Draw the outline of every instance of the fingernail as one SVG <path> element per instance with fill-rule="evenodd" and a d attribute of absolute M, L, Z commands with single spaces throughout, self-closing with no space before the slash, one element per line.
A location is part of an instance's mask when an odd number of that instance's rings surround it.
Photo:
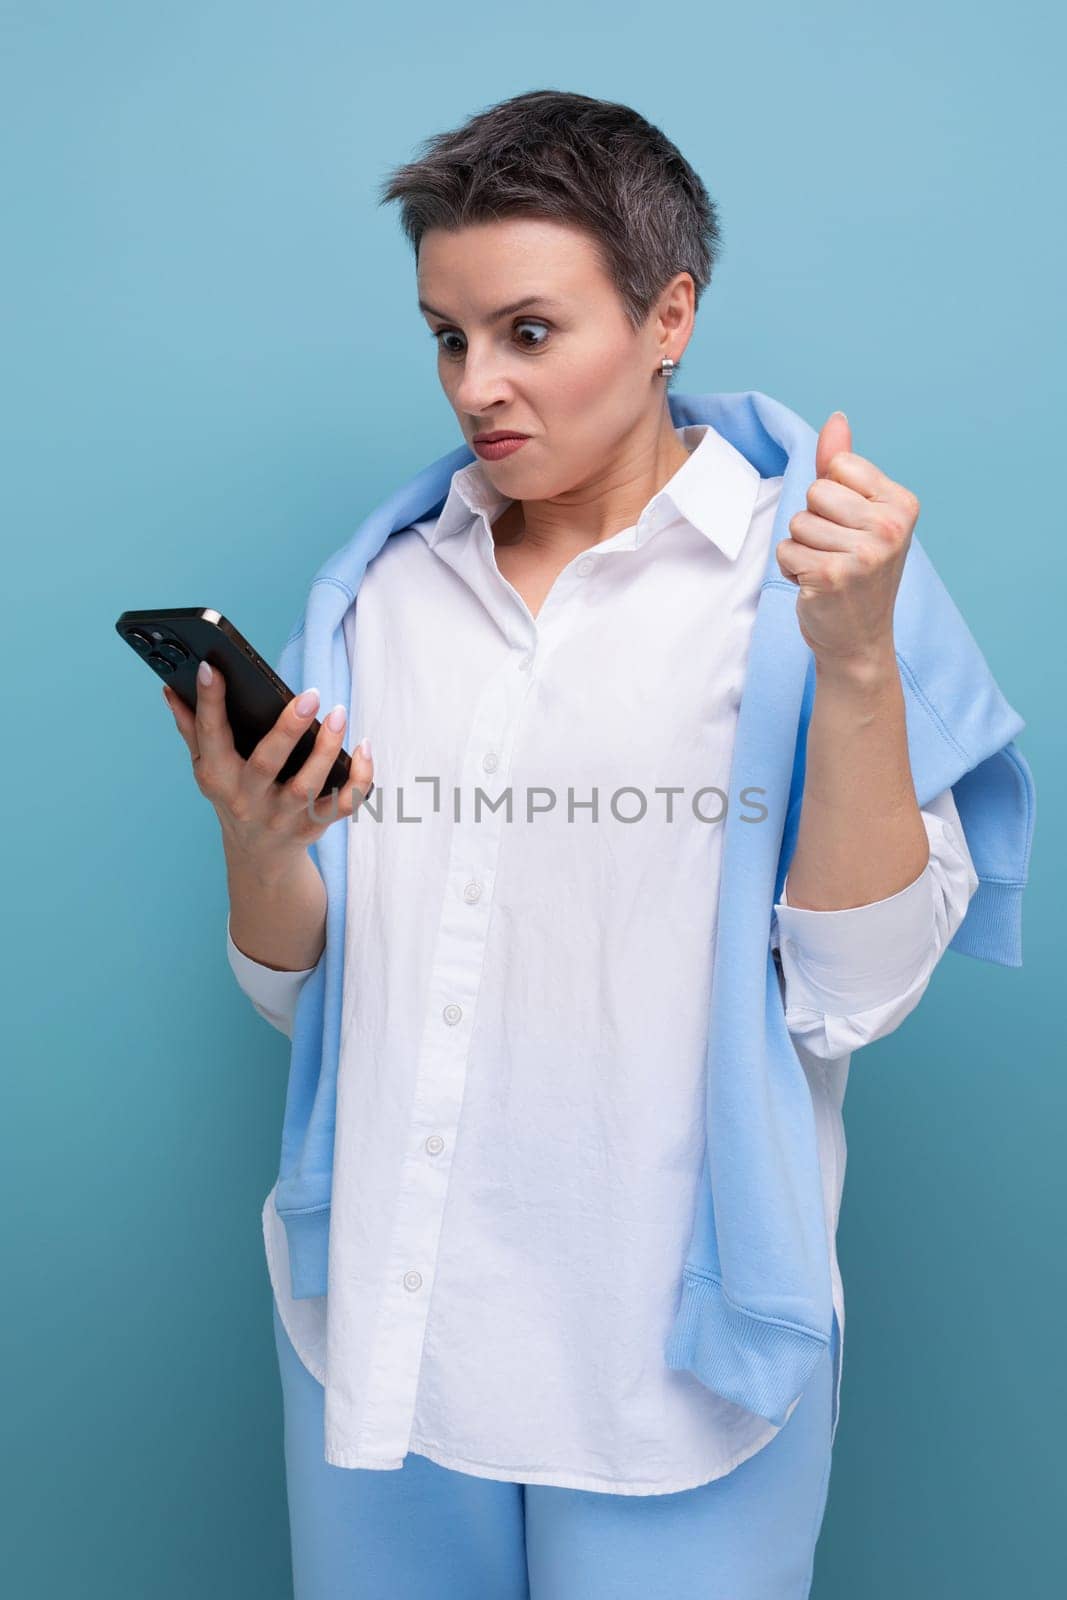
<path fill-rule="evenodd" d="M 339 704 L 333 708 L 326 719 L 326 725 L 333 731 L 338 731 L 343 728 L 345 720 L 345 709 L 343 704 Z"/>
<path fill-rule="evenodd" d="M 369 759 L 371 755 L 371 742 L 368 736 L 364 736 L 357 747 L 361 755 L 365 758 Z"/>
<path fill-rule="evenodd" d="M 199 665 L 197 673 L 197 678 L 199 683 L 204 686 L 209 686 L 213 680 L 214 675 L 210 665 L 206 660 L 202 660 Z"/>
<path fill-rule="evenodd" d="M 310 717 L 314 712 L 318 703 L 319 693 L 318 688 L 312 688 L 303 692 L 296 701 L 297 714 L 304 718 Z"/>
<path fill-rule="evenodd" d="M 841 410 L 837 410 L 834 414 L 840 417 L 847 422 L 847 417 L 845 413 Z"/>

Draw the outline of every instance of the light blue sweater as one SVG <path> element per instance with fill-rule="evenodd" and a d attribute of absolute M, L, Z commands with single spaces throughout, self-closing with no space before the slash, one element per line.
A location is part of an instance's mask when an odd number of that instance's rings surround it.
<path fill-rule="evenodd" d="M 796 587 L 782 576 L 773 552 L 815 477 L 816 431 L 788 408 L 760 392 L 668 397 L 673 424 L 710 423 L 765 476 L 785 476 L 754 624 L 738 723 L 726 821 L 707 1059 L 707 1137 L 698 1208 L 681 1279 L 679 1307 L 664 1353 L 668 1366 L 690 1371 L 712 1391 L 780 1425 L 830 1339 L 833 1315 L 829 1253 L 810 1090 L 786 1023 L 770 942 L 772 907 L 780 898 L 799 824 L 807 727 L 814 696 L 814 659 L 796 624 Z M 904 688 L 910 761 L 919 806 L 951 786 L 980 884 L 949 948 L 1006 966 L 1021 966 L 1021 909 L 1036 811 L 1032 773 L 1013 740 L 1025 724 L 1003 696 L 966 624 L 913 534 L 895 608 L 896 651 Z M 324 955 L 299 992 L 275 1201 L 287 1233 L 294 1298 L 323 1295 L 326 1288 L 345 927 L 347 819 L 338 819 L 309 850 L 329 891 Z M 323 705 L 351 702 L 350 666 L 342 626 L 367 566 L 392 533 L 440 512 L 455 471 L 475 459 L 465 444 L 420 471 L 371 513 L 314 577 L 305 609 L 276 666 L 294 693 L 317 684 Z M 758 801 L 769 815 L 755 826 L 750 811 Z M 358 700 L 349 730 L 359 731 Z"/>

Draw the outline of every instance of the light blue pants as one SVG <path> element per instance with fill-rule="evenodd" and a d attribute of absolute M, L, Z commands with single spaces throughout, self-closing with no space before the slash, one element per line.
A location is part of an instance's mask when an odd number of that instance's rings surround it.
<path fill-rule="evenodd" d="M 454 1471 L 412 1452 L 401 1469 L 386 1471 L 334 1467 L 324 1461 L 324 1389 L 299 1361 L 274 1305 L 274 1326 L 283 1393 L 284 1439 L 295 1600 L 807 1600 L 828 1491 L 830 1460 L 832 1346 L 823 1354 L 794 1413 L 770 1443 L 725 1476 L 695 1488 L 667 1494 L 633 1496 L 485 1479 Z"/>

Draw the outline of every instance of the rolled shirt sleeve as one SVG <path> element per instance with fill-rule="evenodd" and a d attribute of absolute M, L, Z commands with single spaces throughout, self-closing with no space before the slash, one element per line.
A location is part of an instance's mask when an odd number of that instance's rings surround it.
<path fill-rule="evenodd" d="M 273 1026 L 291 1039 L 298 997 L 303 984 L 315 968 L 290 971 L 273 969 L 250 958 L 235 945 L 230 930 L 230 919 L 227 915 L 227 952 L 230 965 L 238 984 L 248 997 L 257 1012 Z"/>
<path fill-rule="evenodd" d="M 779 952 L 786 1022 L 791 1034 L 816 1056 L 833 1060 L 891 1032 L 917 1005 L 941 956 L 962 921 L 978 881 L 951 790 L 946 790 L 921 809 L 931 852 L 922 874 L 901 891 L 880 901 L 842 910 L 809 910 L 787 905 L 788 877 L 772 916 L 771 946 Z"/>

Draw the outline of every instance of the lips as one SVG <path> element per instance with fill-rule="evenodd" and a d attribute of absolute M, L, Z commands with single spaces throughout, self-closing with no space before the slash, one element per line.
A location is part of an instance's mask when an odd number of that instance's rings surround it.
<path fill-rule="evenodd" d="M 488 442 L 476 438 L 472 447 L 478 456 L 491 461 L 501 460 L 520 450 L 525 443 L 529 441 L 529 436 L 512 434 L 511 435 L 493 436 Z"/>
<path fill-rule="evenodd" d="M 494 431 L 486 433 L 481 433 L 474 436 L 473 443 L 478 444 L 488 444 L 510 439 L 522 439 L 530 437 L 524 434 L 512 431 Z"/>

